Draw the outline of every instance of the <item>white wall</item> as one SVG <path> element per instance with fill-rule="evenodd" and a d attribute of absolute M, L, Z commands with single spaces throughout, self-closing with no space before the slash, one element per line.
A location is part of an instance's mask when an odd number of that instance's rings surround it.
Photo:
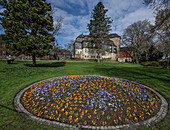
<path fill-rule="evenodd" d="M 118 61 L 121 62 L 125 62 L 127 59 L 127 62 L 132 62 L 132 58 L 118 58 Z"/>

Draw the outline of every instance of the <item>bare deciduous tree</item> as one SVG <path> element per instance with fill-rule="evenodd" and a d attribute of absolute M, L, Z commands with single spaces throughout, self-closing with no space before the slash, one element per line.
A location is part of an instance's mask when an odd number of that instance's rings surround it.
<path fill-rule="evenodd" d="M 150 43 L 150 39 L 151 37 L 149 35 L 148 30 L 150 23 L 149 24 L 148 20 L 143 20 L 145 21 L 139 21 L 132 24 L 126 28 L 124 34 L 123 32 L 122 43 L 123 45 L 129 48 L 130 53 L 131 52 L 133 59 L 134 60 L 135 60 L 138 65 L 139 63 L 140 55 L 145 51 L 146 53 L 148 48 L 149 50 Z"/>
<path fill-rule="evenodd" d="M 74 40 L 71 40 L 70 42 L 64 45 L 66 49 L 70 51 L 72 54 L 73 56 L 74 54 L 74 48 L 75 50 L 74 45 Z"/>
<path fill-rule="evenodd" d="M 162 25 L 155 33 L 157 37 L 157 46 L 160 51 L 162 51 L 164 55 L 166 60 L 169 61 L 170 53 L 170 18 L 168 18 Z M 161 22 L 163 20 L 161 19 L 166 19 L 164 18 L 168 16 L 166 15 L 170 15 L 170 10 L 166 9 L 164 10 L 160 10 L 157 15 L 156 18 L 155 22 L 155 26 Z"/>
<path fill-rule="evenodd" d="M 168 0 L 144 0 L 144 2 L 145 4 L 150 6 L 150 7 L 156 11 L 157 11 L 163 8 L 169 8 L 170 6 L 170 1 Z"/>
<path fill-rule="evenodd" d="M 152 8 L 157 15 L 161 9 L 162 10 L 163 8 L 163 10 L 167 9 L 170 10 L 170 1 L 168 0 L 144 0 L 144 2 L 145 4 L 150 6 L 150 8 Z M 152 26 L 151 30 L 154 36 L 154 32 L 161 28 L 163 26 L 164 22 L 165 22 L 170 18 L 170 14 L 166 14 L 158 23 L 153 26 Z"/>

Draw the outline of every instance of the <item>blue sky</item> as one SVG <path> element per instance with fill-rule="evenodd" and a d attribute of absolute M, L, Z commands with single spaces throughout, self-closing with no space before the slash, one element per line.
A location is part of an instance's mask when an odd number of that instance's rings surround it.
<path fill-rule="evenodd" d="M 111 17 L 113 19 L 113 23 L 111 25 L 112 27 L 110 33 L 116 33 L 121 36 L 122 36 L 124 29 L 125 29 L 131 24 L 140 20 L 143 20 L 148 19 L 153 25 L 155 20 L 154 16 L 153 11 L 143 4 L 143 0 L 47 0 L 57 11 L 52 15 L 54 19 L 55 24 L 58 16 L 62 16 L 64 19 L 63 21 L 61 31 L 60 29 L 61 34 L 56 37 L 58 41 L 58 43 L 62 45 L 66 44 L 70 42 L 70 40 L 75 40 L 77 36 L 81 34 L 81 33 L 86 34 L 90 33 L 89 32 L 87 28 L 87 24 L 89 23 L 92 11 L 99 1 L 101 1 L 108 10 L 107 16 Z M 0 8 L 0 12 L 4 9 Z M 3 32 L 2 30 L 0 33 L 2 34 Z"/>

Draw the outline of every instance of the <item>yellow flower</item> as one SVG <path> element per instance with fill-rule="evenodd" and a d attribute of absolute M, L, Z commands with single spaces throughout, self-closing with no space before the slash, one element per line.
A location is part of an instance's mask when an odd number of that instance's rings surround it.
<path fill-rule="evenodd" d="M 104 111 L 103 110 L 102 115 L 104 115 Z"/>
<path fill-rule="evenodd" d="M 88 123 L 85 121 L 84 124 L 85 125 Z"/>
<path fill-rule="evenodd" d="M 133 119 L 137 121 L 138 120 L 136 117 Z"/>
<path fill-rule="evenodd" d="M 69 116 L 69 119 L 72 120 L 72 116 Z"/>
<path fill-rule="evenodd" d="M 75 118 L 77 119 L 73 122 L 78 122 L 78 118 Z"/>
<path fill-rule="evenodd" d="M 94 110 L 94 114 L 97 114 L 96 110 L 95 112 Z"/>
<path fill-rule="evenodd" d="M 84 111 L 83 110 L 82 115 L 84 115 Z"/>
<path fill-rule="evenodd" d="M 66 110 L 66 113 L 65 111 L 67 117 L 68 113 Z"/>
<path fill-rule="evenodd" d="M 107 120 L 109 120 L 111 118 L 107 116 Z"/>
<path fill-rule="evenodd" d="M 88 117 L 90 120 L 91 116 L 91 115 L 89 115 Z"/>

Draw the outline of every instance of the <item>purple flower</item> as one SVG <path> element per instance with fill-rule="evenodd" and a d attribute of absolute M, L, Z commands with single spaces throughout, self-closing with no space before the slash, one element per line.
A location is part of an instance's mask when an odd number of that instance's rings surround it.
<path fill-rule="evenodd" d="M 41 98 L 40 99 L 40 100 L 44 100 L 44 97 L 43 97 Z"/>

